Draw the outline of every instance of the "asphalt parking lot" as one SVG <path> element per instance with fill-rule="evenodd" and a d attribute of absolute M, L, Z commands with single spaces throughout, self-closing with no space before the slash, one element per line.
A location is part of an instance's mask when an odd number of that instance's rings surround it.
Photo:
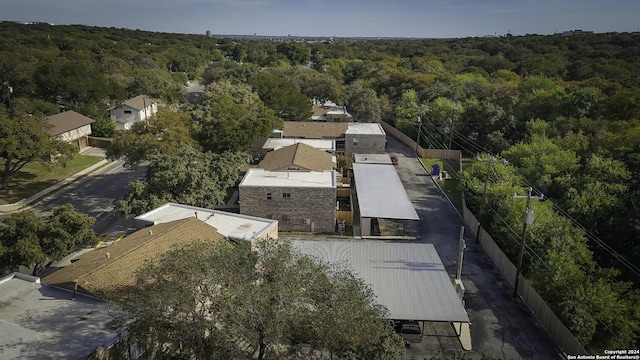
<path fill-rule="evenodd" d="M 512 299 L 511 290 L 487 256 L 475 243 L 471 231 L 465 230 L 467 249 L 464 254 L 462 278 L 466 290 L 464 298 L 465 306 L 471 321 L 471 330 L 472 350 L 465 353 L 474 359 L 479 359 L 485 354 L 501 359 L 562 359 L 561 353 L 530 311 L 521 302 Z M 455 275 L 460 228 L 464 225 L 459 214 L 436 185 L 417 159 L 413 150 L 388 135 L 388 152 L 395 152 L 399 158 L 399 163 L 396 168 L 407 193 L 420 217 L 420 221 L 407 221 L 406 235 L 415 236 L 416 241 L 434 244 L 452 280 Z M 450 355 L 463 351 L 451 325 L 446 323 L 427 323 L 424 327 L 422 342 L 408 348 L 404 359 L 418 359 L 429 358 L 438 353 Z"/>

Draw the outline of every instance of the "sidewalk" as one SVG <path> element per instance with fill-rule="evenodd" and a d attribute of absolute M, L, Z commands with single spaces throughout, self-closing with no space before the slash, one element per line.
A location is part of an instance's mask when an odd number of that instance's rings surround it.
<path fill-rule="evenodd" d="M 90 174 L 109 163 L 110 161 L 104 159 L 99 162 L 61 181 L 54 185 L 35 194 L 28 198 L 24 199 L 12 204 L 0 205 L 0 215 L 6 215 L 17 211 L 43 197 L 53 192 Z M 86 154 L 95 149 L 87 147 L 81 150 L 79 154 Z"/>

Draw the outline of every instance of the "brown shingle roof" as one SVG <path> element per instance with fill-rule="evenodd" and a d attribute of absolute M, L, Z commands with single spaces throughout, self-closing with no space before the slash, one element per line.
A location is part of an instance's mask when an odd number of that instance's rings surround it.
<path fill-rule="evenodd" d="M 43 278 L 42 283 L 63 287 L 72 287 L 77 280 L 79 289 L 84 290 L 99 297 L 109 291 L 128 286 L 135 285 L 135 271 L 148 259 L 152 259 L 170 250 L 176 246 L 184 245 L 195 240 L 216 241 L 226 238 L 213 227 L 193 217 L 152 226 L 140 230 L 107 247 L 93 250 L 84 254 L 75 262 Z"/>
<path fill-rule="evenodd" d="M 289 121 L 284 123 L 283 133 L 284 137 L 315 138 L 338 138 L 344 135 L 348 128 L 348 124 L 338 122 L 334 123 L 322 122 L 297 122 Z"/>
<path fill-rule="evenodd" d="M 49 134 L 52 136 L 56 136 L 64 133 L 71 130 L 79 128 L 86 125 L 94 122 L 94 120 L 90 118 L 80 114 L 74 111 L 68 111 L 61 113 L 57 114 L 46 117 L 46 121 L 52 126 L 49 130 Z"/>
<path fill-rule="evenodd" d="M 126 101 L 123 104 L 128 106 L 137 110 L 142 110 L 146 107 L 148 107 L 157 102 L 156 100 L 148 96 L 144 95 L 139 95 Z"/>
<path fill-rule="evenodd" d="M 267 153 L 264 159 L 260 162 L 259 167 L 268 170 L 288 170 L 295 169 L 315 171 L 321 171 L 334 169 L 335 164 L 332 155 L 326 152 L 303 143 L 296 143 L 296 144 L 284 147 Z"/>

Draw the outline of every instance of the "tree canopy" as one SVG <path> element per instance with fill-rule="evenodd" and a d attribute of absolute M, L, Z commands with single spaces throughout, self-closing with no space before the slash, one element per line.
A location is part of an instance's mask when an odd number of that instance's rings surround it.
<path fill-rule="evenodd" d="M 146 264 L 137 274 L 137 286 L 129 291 L 113 295 L 123 306 L 133 320 L 128 326 L 128 341 L 135 342 L 147 349 L 151 357 L 168 358 L 177 356 L 204 359 L 226 358 L 243 359 L 315 358 L 338 359 L 397 359 L 404 351 L 404 345 L 387 318 L 387 309 L 375 303 L 375 296 L 370 288 L 346 269 L 324 263 L 294 251 L 289 244 L 268 240 L 258 244 L 255 252 L 245 245 L 223 241 L 212 243 L 195 242 L 190 245 L 172 251 Z"/>
<path fill-rule="evenodd" d="M 161 109 L 145 122 L 141 121 L 134 123 L 130 130 L 120 131 L 115 133 L 112 144 L 107 150 L 106 157 L 112 160 L 123 158 L 124 166 L 135 167 L 144 161 L 149 160 L 152 155 L 159 154 L 170 155 L 175 154 L 183 146 L 198 147 L 197 143 L 192 137 L 192 124 L 191 119 L 186 113 L 168 109 Z"/>
<path fill-rule="evenodd" d="M 177 148 L 175 153 L 156 153 L 149 156 L 149 164 L 146 176 L 144 181 L 137 180 L 131 183 L 128 191 L 123 200 L 119 201 L 116 206 L 116 210 L 123 216 L 133 214 L 138 215 L 168 202 L 173 202 L 207 208 L 212 208 L 223 203 L 228 194 L 228 190 L 240 180 L 240 167 L 245 164 L 248 156 L 244 153 L 234 152 L 226 152 L 219 154 L 208 152 L 202 152 L 192 147 L 184 145 Z"/>
<path fill-rule="evenodd" d="M 267 136 L 274 129 L 282 126 L 282 120 L 278 119 L 270 109 L 266 107 L 257 94 L 253 92 L 247 84 L 239 84 L 235 85 L 228 81 L 220 81 L 208 85 L 204 94 L 192 108 L 190 113 L 195 123 L 197 138 L 204 150 L 216 152 L 233 151 L 244 151 L 254 146 L 258 138 Z"/>
<path fill-rule="evenodd" d="M 2 191 L 7 191 L 10 186 L 10 179 L 26 165 L 32 162 L 39 162 L 46 166 L 56 163 L 64 164 L 74 156 L 77 151 L 73 146 L 50 136 L 48 131 L 50 127 L 43 117 L 20 112 L 10 115 L 6 113 L 0 112 L 0 160 L 3 166 L 0 170 Z"/>
<path fill-rule="evenodd" d="M 82 246 L 92 245 L 97 242 L 97 238 L 92 228 L 95 219 L 87 215 L 75 211 L 72 205 L 67 204 L 54 209 L 53 214 L 46 219 L 38 216 L 32 211 L 28 210 L 12 214 L 1 223 L 0 228 L 0 275 L 5 275 L 20 266 L 33 267 L 33 274 L 36 275 L 41 271 L 48 261 L 60 260 Z"/>

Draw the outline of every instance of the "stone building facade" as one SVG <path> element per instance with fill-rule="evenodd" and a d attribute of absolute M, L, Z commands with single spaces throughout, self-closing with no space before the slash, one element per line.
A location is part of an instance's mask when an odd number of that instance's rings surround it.
<path fill-rule="evenodd" d="M 345 152 L 347 156 L 352 156 L 357 153 L 364 154 L 381 154 L 385 152 L 386 133 L 379 123 L 349 123 L 349 127 L 345 133 Z"/>
<path fill-rule="evenodd" d="M 262 169 L 250 169 L 245 176 L 239 187 L 240 213 L 253 216 L 277 220 L 279 231 L 322 232 L 330 233 L 335 232 L 336 216 L 336 171 L 313 172 L 307 171 L 266 171 Z"/>

